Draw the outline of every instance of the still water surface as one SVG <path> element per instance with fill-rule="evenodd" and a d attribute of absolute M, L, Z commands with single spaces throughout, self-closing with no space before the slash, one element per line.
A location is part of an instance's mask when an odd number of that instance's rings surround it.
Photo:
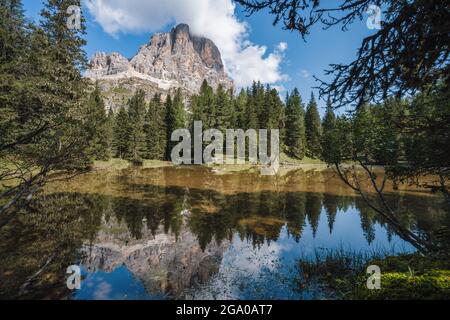
<path fill-rule="evenodd" d="M 0 297 L 4 298 L 115 299 L 311 299 L 323 297 L 323 292 L 317 286 L 299 289 L 296 280 L 299 276 L 298 260 L 336 250 L 397 253 L 413 252 L 414 248 L 395 234 L 388 224 L 371 210 L 331 172 L 294 170 L 277 177 L 262 177 L 256 172 L 236 173 L 221 175 L 202 167 L 168 168 L 154 169 L 128 169 L 118 172 L 99 172 L 81 176 L 69 181 L 56 182 L 49 186 L 41 198 L 0 232 L 0 276 Z M 400 219 L 404 225 L 419 234 L 430 234 L 444 225 L 450 225 L 448 213 L 441 199 L 416 190 L 390 193 L 388 201 L 402 213 Z M 69 292 L 65 284 L 67 267 L 74 264 L 81 265 L 83 278 L 80 290 Z"/>

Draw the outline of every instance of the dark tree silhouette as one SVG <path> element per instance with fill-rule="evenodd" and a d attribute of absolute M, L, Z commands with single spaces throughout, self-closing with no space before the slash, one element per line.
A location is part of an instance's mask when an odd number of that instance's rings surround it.
<path fill-rule="evenodd" d="M 304 39 L 314 25 L 320 24 L 326 29 L 338 25 L 345 31 L 353 22 L 367 18 L 368 5 L 379 5 L 383 10 L 382 29 L 364 39 L 355 60 L 348 64 L 332 64 L 325 74 L 333 76 L 331 82 L 320 81 L 320 97 L 330 97 L 333 106 L 338 107 L 351 105 L 358 107 L 369 101 L 378 102 L 392 95 L 400 96 L 425 90 L 434 84 L 443 81 L 448 86 L 449 64 L 450 2 L 446 0 L 419 0 L 401 1 L 379 0 L 348 0 L 334 1 L 330 4 L 319 0 L 237 0 L 249 15 L 267 8 L 274 17 L 274 25 L 281 23 L 286 30 L 298 31 Z"/>

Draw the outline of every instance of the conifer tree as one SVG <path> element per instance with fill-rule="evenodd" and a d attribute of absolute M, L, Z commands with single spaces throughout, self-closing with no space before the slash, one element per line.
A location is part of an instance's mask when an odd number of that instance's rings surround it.
<path fill-rule="evenodd" d="M 203 108 L 203 112 L 205 116 L 206 120 L 204 124 L 205 129 L 206 128 L 214 128 L 217 126 L 216 111 L 216 99 L 217 97 L 212 87 L 207 84 L 206 79 L 205 81 L 205 85 L 201 95 L 201 101 Z"/>
<path fill-rule="evenodd" d="M 253 106 L 252 106 L 256 112 L 258 122 L 254 129 L 264 129 L 267 123 L 267 119 L 264 108 L 265 98 L 265 90 L 264 85 L 260 82 L 254 82 L 252 86 L 252 94 Z"/>
<path fill-rule="evenodd" d="M 107 116 L 106 126 L 106 130 L 107 148 L 108 158 L 111 159 L 115 153 L 114 148 L 114 129 L 115 119 L 114 112 L 112 108 L 109 108 Z"/>
<path fill-rule="evenodd" d="M 231 99 L 232 99 L 232 95 L 224 89 L 222 85 L 219 85 L 216 94 L 215 104 L 215 108 L 216 128 L 223 132 L 230 128 L 233 122 L 233 111 Z"/>
<path fill-rule="evenodd" d="M 138 90 L 134 95 L 128 102 L 128 108 L 130 129 L 130 134 L 129 149 L 130 155 L 133 160 L 140 160 L 144 156 L 146 147 L 145 142 L 144 122 L 147 109 L 146 111 L 145 92 L 142 90 Z"/>
<path fill-rule="evenodd" d="M 29 32 L 28 27 L 25 22 L 24 12 L 21 1 L 17 0 L 1 0 L 0 3 L 0 68 L 4 68 L 5 63 L 9 63 L 16 59 L 20 51 L 25 49 L 27 37 Z"/>
<path fill-rule="evenodd" d="M 258 114 L 256 104 L 256 102 L 253 90 L 247 89 L 247 97 L 248 97 L 245 110 L 245 130 L 253 129 L 256 130 L 260 129 L 259 124 Z"/>
<path fill-rule="evenodd" d="M 106 113 L 106 108 L 97 83 L 92 93 L 90 94 L 88 102 L 87 119 L 87 133 L 91 138 L 89 142 L 88 152 L 91 158 L 95 160 L 109 160 L 109 138 L 108 117 Z"/>
<path fill-rule="evenodd" d="M 0 97 L 0 146 L 13 142 L 18 138 L 19 132 L 18 113 L 19 109 L 17 97 L 13 86 L 25 81 L 20 76 L 21 64 L 25 61 L 20 61 L 22 56 L 26 54 L 28 50 L 26 45 L 30 38 L 30 31 L 26 25 L 21 1 L 11 0 L 2 0 L 0 3 Z"/>
<path fill-rule="evenodd" d="M 48 47 L 44 53 L 45 57 L 43 63 L 47 68 L 46 72 L 51 80 L 47 88 L 40 88 L 48 94 L 48 104 L 54 116 L 54 120 L 62 125 L 56 128 L 52 127 L 41 147 L 48 147 L 42 160 L 47 163 L 50 157 L 58 160 L 60 168 L 79 168 L 86 165 L 91 157 L 85 152 L 92 137 L 88 135 L 90 131 L 85 127 L 90 125 L 85 121 L 87 117 L 86 98 L 87 81 L 82 77 L 82 72 L 87 66 L 86 54 L 83 49 L 86 43 L 84 39 L 85 33 L 84 19 L 81 15 L 79 28 L 68 28 L 67 22 L 68 18 L 67 8 L 72 5 L 81 7 L 81 0 L 47 0 L 41 13 L 41 27 L 47 39 Z"/>
<path fill-rule="evenodd" d="M 161 99 L 161 94 L 155 94 L 151 102 L 150 102 L 148 110 L 146 114 L 144 129 L 146 142 L 146 149 L 145 158 L 155 160 L 164 160 L 166 150 L 167 146 L 167 137 L 165 121 L 165 109 Z"/>
<path fill-rule="evenodd" d="M 324 118 L 322 126 L 323 130 L 322 141 L 322 159 L 327 159 L 331 157 L 326 154 L 333 151 L 336 143 L 335 139 L 336 131 L 335 133 L 337 119 L 332 107 L 330 100 L 327 100 L 327 106 L 326 113 Z"/>
<path fill-rule="evenodd" d="M 116 153 L 116 156 L 122 159 L 126 159 L 130 157 L 129 142 L 131 138 L 131 129 L 128 112 L 126 110 L 124 106 L 122 106 L 117 114 L 115 118 L 114 129 L 114 138 L 113 143 L 114 149 Z"/>
<path fill-rule="evenodd" d="M 305 113 L 304 108 L 300 94 L 298 90 L 299 89 L 295 89 L 290 95 L 288 94 L 286 101 L 286 139 L 285 141 L 287 154 L 292 157 L 299 159 L 304 159 L 306 152 L 306 144 L 305 119 Z"/>
<path fill-rule="evenodd" d="M 201 93 L 198 95 L 194 95 L 191 99 L 191 107 L 192 113 L 189 119 L 189 123 L 190 123 L 192 128 L 195 121 L 201 121 L 206 124 L 206 116 L 204 108 L 202 101 Z"/>
<path fill-rule="evenodd" d="M 167 142 L 166 155 L 166 160 L 170 160 L 172 148 L 177 144 L 171 141 L 172 134 L 175 130 L 185 128 L 185 123 L 186 119 L 185 112 L 185 107 L 183 102 L 183 98 L 180 89 L 178 89 L 172 101 L 170 94 L 167 98 L 166 103 L 166 114 L 165 118 Z"/>
<path fill-rule="evenodd" d="M 321 142 L 321 131 L 322 133 L 321 124 L 321 120 L 314 94 L 312 93 L 310 101 L 307 108 L 305 120 L 306 135 L 307 143 L 307 155 L 312 158 L 316 158 L 320 156 Z"/>
<path fill-rule="evenodd" d="M 234 100 L 234 112 L 235 114 L 233 128 L 245 129 L 246 125 L 246 115 L 245 113 L 248 100 L 248 96 L 246 90 L 242 88 L 239 94 Z"/>
<path fill-rule="evenodd" d="M 267 126 L 266 124 L 267 129 L 279 129 L 281 134 L 280 138 L 284 138 L 284 132 L 285 126 L 284 122 L 285 114 L 285 107 L 283 103 L 277 90 L 273 88 L 269 88 L 266 98 L 268 102 L 267 115 L 268 113 Z"/>
<path fill-rule="evenodd" d="M 87 122 L 86 83 L 82 76 L 82 70 L 87 64 L 83 49 L 84 43 L 84 19 L 80 20 L 80 28 L 72 30 L 66 26 L 67 7 L 72 4 L 80 5 L 80 1 L 47 1 L 42 12 L 41 27 L 26 23 L 23 18 L 21 1 L 5 0 L 0 2 L 0 79 L 0 105 L 2 109 L 0 119 L 0 158 L 14 156 L 17 168 L 13 171 L 21 184 L 10 189 L 4 195 L 13 199 L 0 208 L 0 214 L 27 199 L 45 183 L 49 172 L 60 169 L 70 170 L 87 167 L 90 159 L 87 149 L 91 137 Z M 6 176 L 1 172 L 0 177 Z"/>

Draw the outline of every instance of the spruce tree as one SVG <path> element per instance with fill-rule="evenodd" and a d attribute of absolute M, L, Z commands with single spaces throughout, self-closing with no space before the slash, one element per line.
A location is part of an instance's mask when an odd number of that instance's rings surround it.
<path fill-rule="evenodd" d="M 283 103 L 277 90 L 273 88 L 269 88 L 269 89 L 265 100 L 269 102 L 267 110 L 266 109 L 268 116 L 266 128 L 270 130 L 271 129 L 280 129 L 280 137 L 283 138 L 284 136 L 284 132 L 285 126 L 284 122 L 285 114 L 285 107 Z"/>
<path fill-rule="evenodd" d="M 205 118 L 204 127 L 207 128 L 214 128 L 217 126 L 216 109 L 216 95 L 212 87 L 207 84 L 206 79 L 201 90 L 200 100 L 202 106 L 203 114 Z"/>
<path fill-rule="evenodd" d="M 167 98 L 166 103 L 166 114 L 165 118 L 166 130 L 167 142 L 168 140 L 166 151 L 166 160 L 170 160 L 172 148 L 177 144 L 173 142 L 172 143 L 171 138 L 172 134 L 175 130 L 185 128 L 185 123 L 186 119 L 185 112 L 185 107 L 183 102 L 183 98 L 180 89 L 178 89 L 172 101 L 170 94 Z"/>
<path fill-rule="evenodd" d="M 150 102 L 148 110 L 146 114 L 144 129 L 146 142 L 146 149 L 145 158 L 155 160 L 164 160 L 167 146 L 167 136 L 165 122 L 165 109 L 161 99 L 161 94 L 155 94 L 155 95 L 151 102 Z"/>
<path fill-rule="evenodd" d="M 124 159 L 130 158 L 131 152 L 130 154 L 129 143 L 131 139 L 131 129 L 129 117 L 128 113 L 124 106 L 122 106 L 117 114 L 115 118 L 114 129 L 114 140 L 113 144 L 115 152 L 117 157 Z"/>
<path fill-rule="evenodd" d="M 322 126 L 323 130 L 322 141 L 322 159 L 329 159 L 330 157 L 329 153 L 333 152 L 336 143 L 335 139 L 336 131 L 335 133 L 337 119 L 330 101 L 328 99 L 326 113 L 324 118 Z"/>
<path fill-rule="evenodd" d="M 295 89 L 290 95 L 288 94 L 286 101 L 286 137 L 285 141 L 287 154 L 291 157 L 299 159 L 304 159 L 306 152 L 306 143 L 305 120 L 305 113 L 304 108 L 300 94 L 298 90 L 299 89 Z"/>
<path fill-rule="evenodd" d="M 258 120 L 258 124 L 253 128 L 255 129 L 263 129 L 266 127 L 267 123 L 267 116 L 265 113 L 264 107 L 266 94 L 264 86 L 261 82 L 254 82 L 252 86 L 252 94 L 253 106 L 252 106 L 256 112 Z"/>
<path fill-rule="evenodd" d="M 87 124 L 88 136 L 90 136 L 88 152 L 92 159 L 99 160 L 109 160 L 109 138 L 108 117 L 106 113 L 106 108 L 97 83 L 92 93 L 90 94 L 88 102 Z"/>
<path fill-rule="evenodd" d="M 45 183 L 49 172 L 60 169 L 66 170 L 84 168 L 89 164 L 90 158 L 87 149 L 92 131 L 88 130 L 86 92 L 87 85 L 82 76 L 82 70 L 87 64 L 83 49 L 84 43 L 84 22 L 82 18 L 79 30 L 69 30 L 66 25 L 67 7 L 72 4 L 80 5 L 80 1 L 47 1 L 42 12 L 41 27 L 26 23 L 23 18 L 23 12 L 20 1 L 0 1 L 0 104 L 1 108 L 0 125 L 0 157 L 14 157 L 16 165 L 14 176 L 23 183 L 11 190 L 9 196 L 15 195 L 12 202 L 8 202 L 6 206 L 0 207 L 0 213 L 20 203 L 22 199 L 27 199 Z"/>
<path fill-rule="evenodd" d="M 238 96 L 234 99 L 233 104 L 234 102 L 234 112 L 235 114 L 233 128 L 245 129 L 246 125 L 246 115 L 245 113 L 248 100 L 248 96 L 246 90 L 242 88 Z"/>
<path fill-rule="evenodd" d="M 253 129 L 256 130 L 260 129 L 259 124 L 258 113 L 256 105 L 256 102 L 254 94 L 254 90 L 250 91 L 250 89 L 248 89 L 247 94 L 247 101 L 245 111 L 245 130 Z"/>
<path fill-rule="evenodd" d="M 30 31 L 26 25 L 21 1 L 11 0 L 2 0 L 0 3 L 0 147 L 9 143 L 13 143 L 23 129 L 19 129 L 18 116 L 19 106 L 15 88 L 17 84 L 25 82 L 21 76 L 20 70 L 23 66 L 22 57 L 26 55 L 29 50 L 27 50 L 27 43 L 30 39 Z"/>
<path fill-rule="evenodd" d="M 114 131 L 115 119 L 114 112 L 112 108 L 109 108 L 107 116 L 106 127 L 106 135 L 107 145 L 108 159 L 112 158 L 115 153 L 114 146 Z"/>
<path fill-rule="evenodd" d="M 232 97 L 229 92 L 224 89 L 222 85 L 219 85 L 216 93 L 215 106 L 215 110 L 216 128 L 225 133 L 227 129 L 231 128 L 233 121 L 233 105 L 231 101 Z"/>
<path fill-rule="evenodd" d="M 146 151 L 144 126 L 145 116 L 147 111 L 146 109 L 145 92 L 142 90 L 138 90 L 128 102 L 128 107 L 130 130 L 129 150 L 131 158 L 138 161 L 142 159 Z"/>
<path fill-rule="evenodd" d="M 90 157 L 85 151 L 92 137 L 86 127 L 90 125 L 85 120 L 88 116 L 88 108 L 86 108 L 86 97 L 87 81 L 82 77 L 82 72 L 87 66 L 86 54 L 83 49 L 86 43 L 84 39 L 85 31 L 84 18 L 81 16 L 79 29 L 71 29 L 67 27 L 67 8 L 72 5 L 81 6 L 81 0 L 48 0 L 41 13 L 42 17 L 41 26 L 48 42 L 48 47 L 45 51 L 45 58 L 43 62 L 47 69 L 48 74 L 51 81 L 46 88 L 40 88 L 48 94 L 48 107 L 53 110 L 54 121 L 62 124 L 59 128 L 52 127 L 46 140 L 40 146 L 49 149 L 45 151 L 44 162 L 48 162 L 50 157 L 57 160 L 60 168 L 77 168 L 87 165 Z"/>
<path fill-rule="evenodd" d="M 307 143 L 307 155 L 312 158 L 317 158 L 320 156 L 321 144 L 321 131 L 322 133 L 321 124 L 321 120 L 314 94 L 312 93 L 310 101 L 307 108 L 305 120 L 306 135 Z"/>
<path fill-rule="evenodd" d="M 6 63 L 9 63 L 16 59 L 19 53 L 25 49 L 27 37 L 29 32 L 28 27 L 25 21 L 24 12 L 21 0 L 1 0 L 0 3 L 0 69 L 4 67 Z"/>

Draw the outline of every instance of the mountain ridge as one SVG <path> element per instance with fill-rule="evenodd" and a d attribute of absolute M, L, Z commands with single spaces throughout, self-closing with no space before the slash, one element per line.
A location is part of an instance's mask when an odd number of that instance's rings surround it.
<path fill-rule="evenodd" d="M 148 101 L 156 92 L 165 96 L 180 88 L 185 96 L 189 97 L 199 92 L 201 85 L 205 79 L 214 89 L 221 85 L 227 89 L 233 88 L 233 82 L 226 73 L 220 51 L 211 39 L 191 34 L 189 26 L 185 24 L 180 24 L 165 33 L 156 33 L 151 36 L 149 43 L 141 46 L 135 56 L 129 60 L 116 51 L 109 54 L 102 52 L 97 52 L 91 60 L 89 68 L 84 76 L 98 83 L 105 95 L 107 106 L 115 108 L 126 99 L 139 89 L 145 90 Z"/>

